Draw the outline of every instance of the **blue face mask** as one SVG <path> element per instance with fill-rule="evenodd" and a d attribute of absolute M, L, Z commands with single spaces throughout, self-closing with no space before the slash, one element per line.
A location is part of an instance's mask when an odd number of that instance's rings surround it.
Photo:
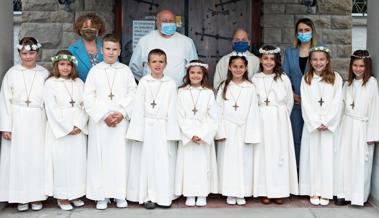
<path fill-rule="evenodd" d="M 176 23 L 161 23 L 160 30 L 161 33 L 165 35 L 171 36 L 172 35 L 176 32 Z"/>
<path fill-rule="evenodd" d="M 236 41 L 238 42 L 234 42 L 233 45 L 233 50 L 237 52 L 238 53 L 242 53 L 246 52 L 249 48 L 249 43 L 246 41 Z"/>
<path fill-rule="evenodd" d="M 297 39 L 301 41 L 299 42 L 305 43 L 309 42 L 312 38 L 312 32 L 303 32 L 305 33 L 298 32 L 297 35 Z"/>

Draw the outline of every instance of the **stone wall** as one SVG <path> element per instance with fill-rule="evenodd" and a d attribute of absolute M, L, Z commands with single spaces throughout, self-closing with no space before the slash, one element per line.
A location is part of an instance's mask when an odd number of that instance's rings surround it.
<path fill-rule="evenodd" d="M 113 7 L 115 2 L 111 0 L 76 0 L 71 6 L 72 11 L 70 12 L 64 10 L 64 5 L 60 5 L 57 0 L 22 0 L 22 21 L 19 39 L 25 36 L 32 36 L 38 39 L 43 46 L 40 63 L 44 66 L 49 67 L 50 65 L 50 57 L 54 55 L 59 49 L 65 49 L 79 37 L 73 32 L 73 24 L 76 18 L 83 14 L 90 12 L 96 12 L 96 14 L 103 18 L 106 24 L 106 32 L 113 32 L 114 16 Z"/>
<path fill-rule="evenodd" d="M 351 17 L 352 4 L 352 0 L 318 0 L 317 6 L 311 8 L 311 13 L 307 13 L 307 7 L 301 4 L 302 0 L 263 0 L 263 13 L 261 23 L 262 28 L 263 26 L 263 37 L 264 43 L 274 44 L 283 48 L 287 47 L 294 40 L 294 27 L 297 20 L 304 17 L 308 17 L 314 21 L 319 40 L 322 44 L 327 46 L 331 49 L 333 58 L 332 63 L 336 71 L 341 73 L 344 76 L 346 76 L 351 52 L 352 35 L 351 31 L 352 27 L 352 15 Z"/>

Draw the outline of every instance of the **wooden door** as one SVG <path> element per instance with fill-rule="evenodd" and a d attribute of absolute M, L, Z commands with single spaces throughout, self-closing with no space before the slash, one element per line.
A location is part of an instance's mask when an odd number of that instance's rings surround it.
<path fill-rule="evenodd" d="M 252 8 L 255 1 L 249 0 L 156 0 L 119 0 L 118 9 L 116 7 L 116 14 L 120 14 L 120 21 L 118 25 L 121 25 L 120 31 L 122 35 L 122 49 L 123 47 L 122 61 L 128 64 L 132 53 L 132 24 L 133 20 L 154 20 L 157 12 L 163 9 L 170 9 L 181 19 L 182 25 L 178 31 L 192 38 L 199 54 L 199 58 L 210 65 L 209 71 L 210 75 L 209 81 L 212 82 L 215 65 L 222 56 L 231 52 L 232 48 L 231 38 L 235 29 L 241 27 L 247 30 L 248 34 L 252 32 L 252 21 L 253 17 Z M 260 7 L 253 10 L 259 11 Z"/>

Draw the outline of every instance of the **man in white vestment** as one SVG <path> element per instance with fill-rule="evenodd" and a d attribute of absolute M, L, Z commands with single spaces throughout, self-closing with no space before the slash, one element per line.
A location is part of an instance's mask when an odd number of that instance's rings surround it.
<path fill-rule="evenodd" d="M 140 39 L 133 52 L 129 65 L 136 79 L 139 80 L 146 74 L 150 73 L 150 70 L 147 65 L 148 59 L 148 54 L 151 50 L 159 48 L 167 54 L 167 65 L 165 69 L 165 75 L 171 77 L 176 82 L 177 86 L 181 85 L 185 72 L 185 65 L 191 61 L 198 58 L 195 46 L 192 40 L 184 35 L 176 32 L 175 14 L 169 10 L 162 10 L 157 14 L 156 21 L 156 26 L 157 30 L 152 31 Z"/>

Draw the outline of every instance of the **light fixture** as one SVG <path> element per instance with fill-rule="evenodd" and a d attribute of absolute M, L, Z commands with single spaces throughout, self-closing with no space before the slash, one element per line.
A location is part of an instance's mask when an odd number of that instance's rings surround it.
<path fill-rule="evenodd" d="M 64 10 L 68 12 L 70 12 L 73 10 L 70 8 L 70 4 L 74 3 L 75 0 L 58 0 L 59 4 L 64 5 L 65 5 Z"/>

